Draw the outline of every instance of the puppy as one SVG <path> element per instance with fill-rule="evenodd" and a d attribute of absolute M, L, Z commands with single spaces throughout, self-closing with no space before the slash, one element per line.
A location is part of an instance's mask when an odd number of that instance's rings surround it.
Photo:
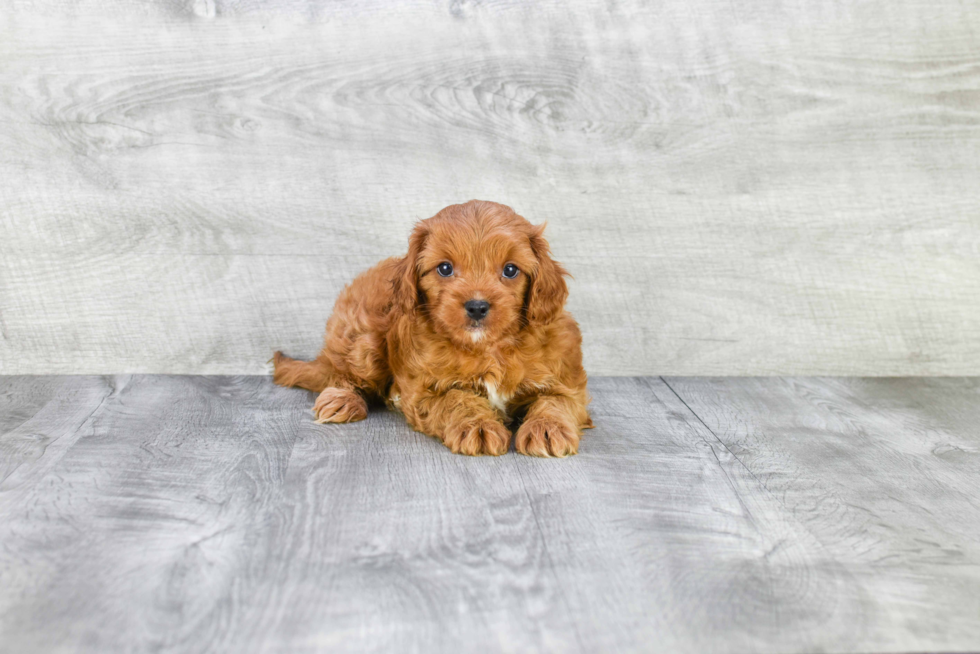
<path fill-rule="evenodd" d="M 507 206 L 482 201 L 449 206 L 414 227 L 406 257 L 390 258 L 358 276 L 340 295 L 328 321 L 323 349 L 312 363 L 296 360 L 274 353 L 274 383 L 319 392 L 313 410 L 319 423 L 364 420 L 368 409 L 366 400 L 376 398 L 401 411 L 414 429 L 438 438 L 453 452 L 470 455 L 500 455 L 508 451 L 512 434 L 507 425 L 522 419 L 515 438 L 516 451 L 526 455 L 562 457 L 577 453 L 582 430 L 593 426 L 588 411 L 587 377 L 581 362 L 581 337 L 577 322 L 563 309 L 568 293 L 563 266 L 551 259 L 542 226 L 534 226 Z"/>

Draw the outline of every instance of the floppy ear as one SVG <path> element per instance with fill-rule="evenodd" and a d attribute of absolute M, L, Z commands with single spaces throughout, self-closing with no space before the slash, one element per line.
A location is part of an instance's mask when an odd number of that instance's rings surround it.
<path fill-rule="evenodd" d="M 527 296 L 527 317 L 529 322 L 547 323 L 557 318 L 561 313 L 568 295 L 568 291 L 564 276 L 568 274 L 561 264 L 551 259 L 549 246 L 543 235 L 546 224 L 532 227 L 529 237 L 531 247 L 538 261 L 538 270 L 531 278 Z"/>
<path fill-rule="evenodd" d="M 418 285 L 419 277 L 418 260 L 427 236 L 427 230 L 421 223 L 417 223 L 410 236 L 408 252 L 400 263 L 394 282 L 394 301 L 396 305 L 401 307 L 405 313 L 412 313 L 418 305 L 419 290 Z"/>

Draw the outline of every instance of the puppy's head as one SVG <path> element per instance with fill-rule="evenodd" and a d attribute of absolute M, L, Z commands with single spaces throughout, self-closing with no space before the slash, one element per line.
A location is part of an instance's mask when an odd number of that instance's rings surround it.
<path fill-rule="evenodd" d="M 568 292 L 563 276 L 567 274 L 560 264 L 551 259 L 547 241 L 543 237 L 544 225 L 534 226 L 507 206 L 489 202 L 473 201 L 447 207 L 434 216 L 417 224 L 410 237 L 409 250 L 395 285 L 396 299 L 406 312 L 418 312 L 421 318 L 429 320 L 436 332 L 463 347 L 489 344 L 528 325 L 550 322 L 561 314 Z"/>

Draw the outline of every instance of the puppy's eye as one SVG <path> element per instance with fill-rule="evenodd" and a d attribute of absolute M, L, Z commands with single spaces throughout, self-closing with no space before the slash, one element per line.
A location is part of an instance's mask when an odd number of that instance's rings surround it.
<path fill-rule="evenodd" d="M 447 277 L 452 276 L 453 272 L 453 267 L 451 263 L 447 262 L 443 262 L 437 266 L 437 271 L 440 276 Z"/>
<path fill-rule="evenodd" d="M 516 265 L 509 263 L 504 266 L 503 271 L 503 275 L 505 278 L 512 279 L 516 278 L 520 271 Z"/>

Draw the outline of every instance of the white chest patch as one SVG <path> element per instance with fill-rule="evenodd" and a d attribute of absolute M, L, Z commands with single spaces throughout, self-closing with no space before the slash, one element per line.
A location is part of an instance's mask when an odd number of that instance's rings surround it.
<path fill-rule="evenodd" d="M 496 409 L 507 416 L 507 405 L 512 396 L 498 393 L 496 386 L 492 383 L 484 381 L 483 384 L 485 386 L 490 404 Z"/>

